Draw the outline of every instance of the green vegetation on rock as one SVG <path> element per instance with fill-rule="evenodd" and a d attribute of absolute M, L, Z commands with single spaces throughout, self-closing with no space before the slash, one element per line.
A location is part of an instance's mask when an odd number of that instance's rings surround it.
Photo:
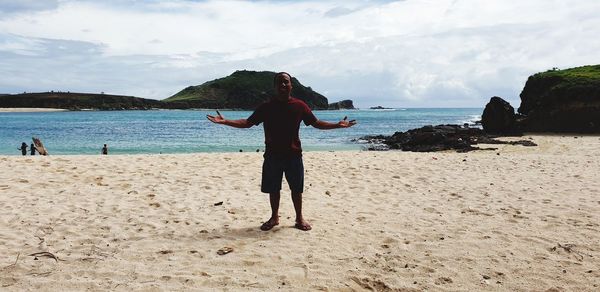
<path fill-rule="evenodd" d="M 522 101 L 520 106 L 518 112 L 522 114 L 527 114 L 533 109 L 541 107 L 551 107 L 557 104 L 584 102 L 594 100 L 600 103 L 600 65 L 590 65 L 562 70 L 554 69 L 535 74 L 529 77 L 523 90 L 520 96 Z"/>
<path fill-rule="evenodd" d="M 527 131 L 567 132 L 600 133 L 600 64 L 560 70 L 555 69 L 535 74 L 529 77 L 521 94 L 521 103 L 518 112 L 524 116 L 523 129 Z"/>

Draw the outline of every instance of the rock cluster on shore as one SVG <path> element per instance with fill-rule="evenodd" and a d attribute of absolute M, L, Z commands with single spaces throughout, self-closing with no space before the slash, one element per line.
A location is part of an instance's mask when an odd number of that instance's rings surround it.
<path fill-rule="evenodd" d="M 403 132 L 397 132 L 390 136 L 379 135 L 377 136 L 366 136 L 361 138 L 360 141 L 367 144 L 367 150 L 386 150 L 393 149 L 416 152 L 428 152 L 450 150 L 455 150 L 459 152 L 466 152 L 474 150 L 495 150 L 495 148 L 480 148 L 472 145 L 481 144 L 508 144 L 528 146 L 538 146 L 530 140 L 510 141 L 502 141 L 494 139 L 496 136 L 489 135 L 482 129 L 456 125 L 441 125 L 433 126 L 429 125 L 424 127 Z"/>

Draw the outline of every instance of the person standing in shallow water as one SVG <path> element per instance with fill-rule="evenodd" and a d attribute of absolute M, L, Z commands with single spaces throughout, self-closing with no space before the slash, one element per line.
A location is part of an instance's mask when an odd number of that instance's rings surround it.
<path fill-rule="evenodd" d="M 26 156 L 27 152 L 27 148 L 28 148 L 27 144 L 24 142 L 22 142 L 21 147 L 16 149 L 21 150 L 23 156 Z"/>
<path fill-rule="evenodd" d="M 284 174 L 291 190 L 291 195 L 296 215 L 295 222 L 295 227 L 301 230 L 307 231 L 312 229 L 311 225 L 304 219 L 302 212 L 302 198 L 304 183 L 304 170 L 302 156 L 301 142 L 299 138 L 299 127 L 301 122 L 322 130 L 351 127 L 357 123 L 353 120 L 348 121 L 346 116 L 336 124 L 317 119 L 307 105 L 302 100 L 291 97 L 292 83 L 292 77 L 286 72 L 275 73 L 274 84 L 276 95 L 270 100 L 260 105 L 247 119 L 227 120 L 217 111 L 217 116 L 207 115 L 208 120 L 217 124 L 221 124 L 237 128 L 248 128 L 263 123 L 266 148 L 262 170 L 261 191 L 269 194 L 271 210 L 271 217 L 259 229 L 266 231 L 279 224 L 279 217 L 278 213 L 282 180 Z"/>
<path fill-rule="evenodd" d="M 34 156 L 35 154 L 35 152 L 37 149 L 34 144 L 35 143 L 31 143 L 30 146 L 30 155 Z"/>
<path fill-rule="evenodd" d="M 103 148 L 101 150 L 101 154 L 104 155 L 108 155 L 108 151 L 107 144 L 104 144 Z"/>

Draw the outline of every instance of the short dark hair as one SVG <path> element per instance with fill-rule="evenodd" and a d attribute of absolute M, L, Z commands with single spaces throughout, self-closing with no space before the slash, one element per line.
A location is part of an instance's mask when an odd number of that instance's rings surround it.
<path fill-rule="evenodd" d="M 274 75 L 273 84 L 276 85 L 277 79 L 277 77 L 284 74 L 288 76 L 291 82 L 292 78 L 291 75 L 289 73 L 285 72 L 279 72 Z"/>

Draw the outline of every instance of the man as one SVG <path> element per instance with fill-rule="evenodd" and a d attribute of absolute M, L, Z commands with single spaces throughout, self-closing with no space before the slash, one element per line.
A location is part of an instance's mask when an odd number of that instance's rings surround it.
<path fill-rule="evenodd" d="M 35 154 L 35 152 L 37 149 L 34 144 L 35 143 L 31 143 L 30 146 L 30 155 L 34 156 Z"/>
<path fill-rule="evenodd" d="M 261 186 L 261 191 L 270 194 L 271 217 L 259 228 L 264 231 L 268 231 L 280 223 L 278 214 L 282 179 L 284 173 L 288 182 L 296 215 L 296 222 L 295 227 L 301 230 L 307 231 L 312 229 L 309 223 L 303 218 L 302 209 L 302 198 L 304 179 L 304 173 L 301 144 L 299 137 L 299 127 L 301 121 L 316 128 L 325 130 L 330 129 L 351 127 L 357 123 L 353 120 L 348 121 L 346 117 L 337 123 L 331 123 L 319 120 L 314 115 L 308 106 L 302 101 L 291 96 L 292 80 L 290 74 L 283 72 L 275 74 L 274 83 L 276 94 L 271 100 L 260 105 L 251 115 L 248 119 L 226 120 L 217 110 L 217 116 L 206 115 L 211 122 L 238 128 L 247 128 L 264 123 L 265 141 L 266 147 L 263 166 Z"/>
<path fill-rule="evenodd" d="M 102 149 L 101 150 L 101 154 L 104 155 L 108 155 L 108 149 L 107 144 L 104 144 Z"/>

